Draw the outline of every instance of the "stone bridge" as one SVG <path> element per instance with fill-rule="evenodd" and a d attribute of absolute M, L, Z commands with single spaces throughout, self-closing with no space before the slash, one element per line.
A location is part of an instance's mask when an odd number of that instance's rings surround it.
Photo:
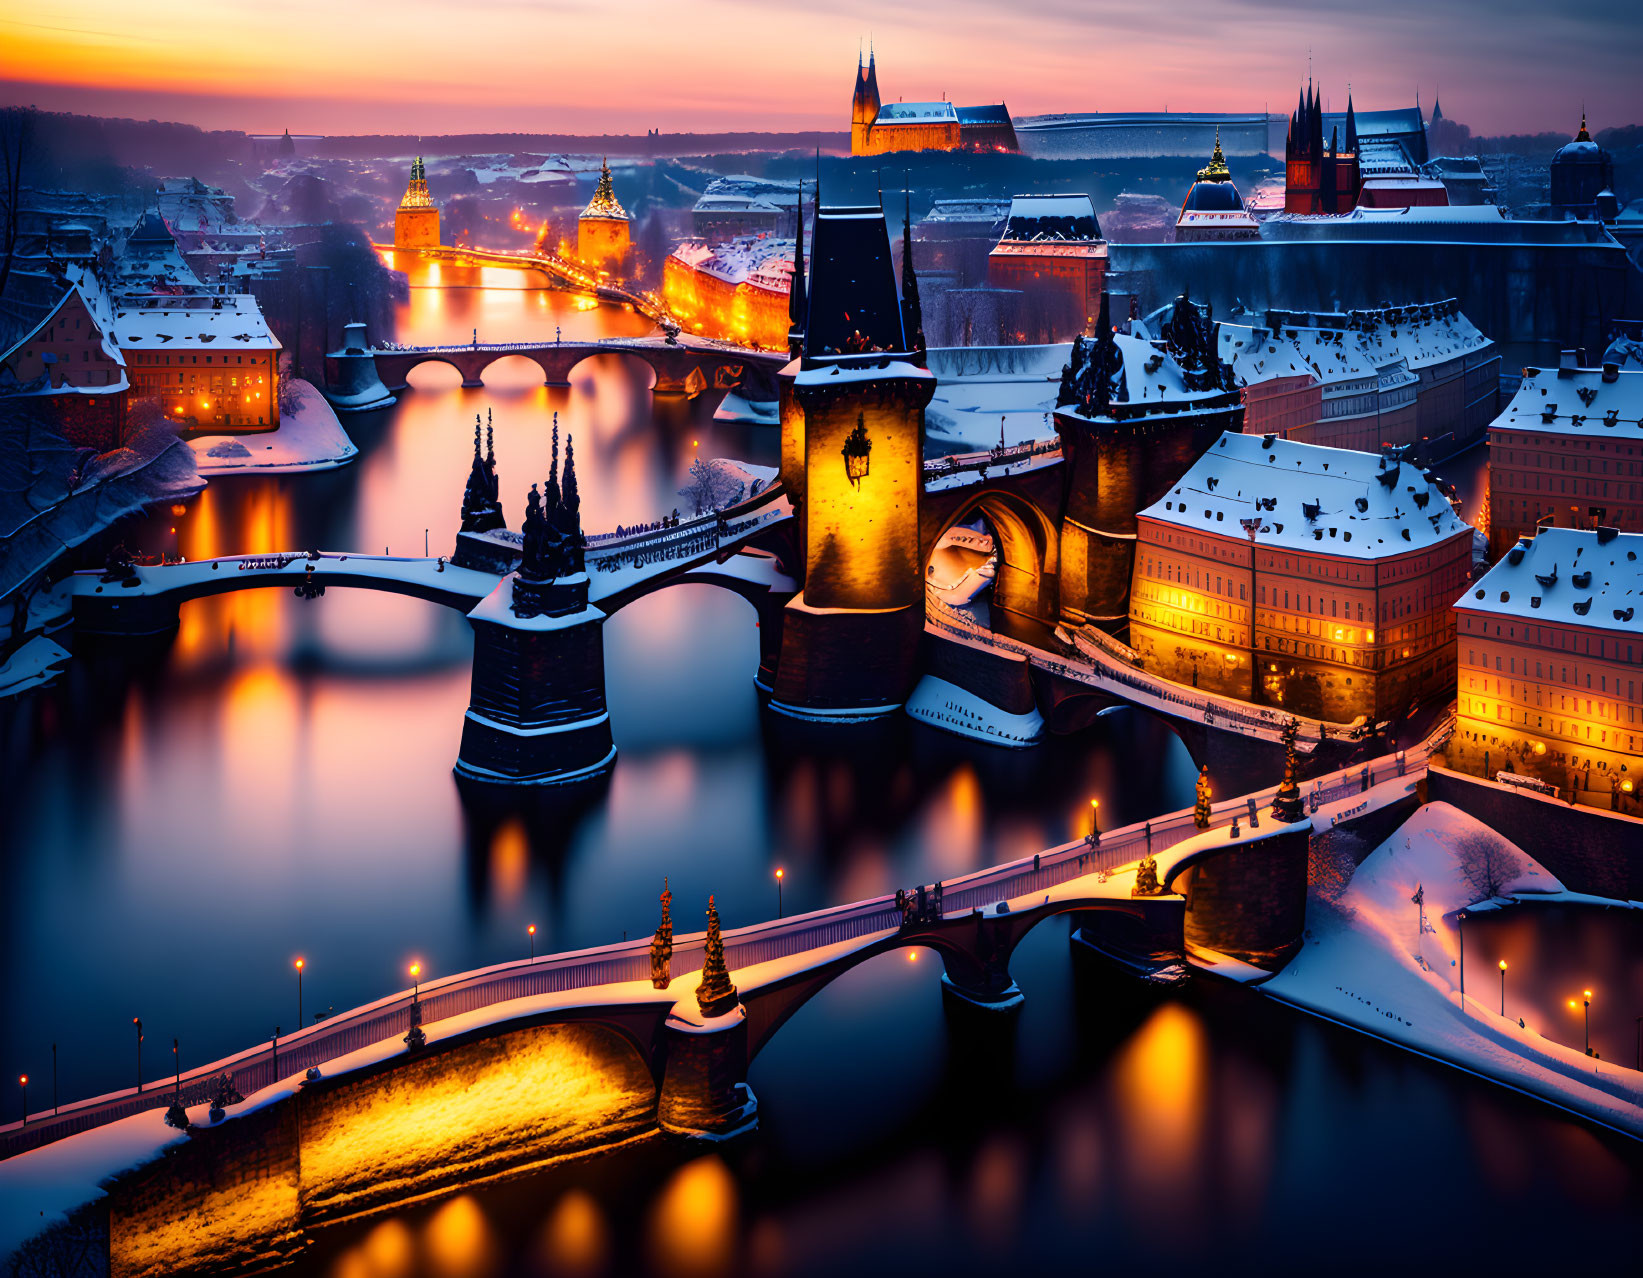
<path fill-rule="evenodd" d="M 410 347 L 358 347 L 350 344 L 360 339 L 350 332 L 343 348 L 327 356 L 328 388 L 335 393 L 349 393 L 364 371 L 350 366 L 369 361 L 381 386 L 390 393 L 405 389 L 411 369 L 428 362 L 448 364 L 461 375 L 463 387 L 480 387 L 485 370 L 498 359 L 519 356 L 537 363 L 548 386 L 568 386 L 575 367 L 590 358 L 614 355 L 643 362 L 653 372 L 655 394 L 693 397 L 710 392 L 721 394 L 734 390 L 753 400 L 772 400 L 776 397 L 775 374 L 787 361 L 785 355 L 726 344 L 684 334 L 672 340 L 662 335 L 582 341 L 550 341 Z"/>
<path fill-rule="evenodd" d="M 1270 812 L 1270 788 L 1215 805 L 1207 830 L 1186 810 L 947 881 L 723 932 L 724 956 L 737 989 L 731 1010 L 707 1017 L 696 1003 L 706 935 L 676 937 L 665 989 L 653 984 L 651 944 L 643 939 L 436 978 L 188 1072 L 178 1086 L 167 1076 L 0 1128 L 0 1153 L 8 1158 L 66 1138 L 75 1164 L 112 1157 L 108 1198 L 77 1226 L 101 1232 L 114 1270 L 136 1274 L 238 1264 L 250 1256 L 290 1256 L 306 1245 L 315 1226 L 664 1131 L 717 1140 L 754 1126 L 758 1105 L 747 1085 L 748 1065 L 788 1020 L 839 975 L 892 951 L 930 952 L 943 964 L 943 991 L 955 1015 L 998 1015 L 1022 1003 L 1008 966 L 1019 941 L 1046 919 L 1074 913 L 1086 927 L 1117 919 L 1144 953 L 1183 955 L 1246 979 L 1281 963 L 1299 942 L 1312 833 L 1352 821 L 1378 825 L 1412 807 L 1429 751 L 1424 747 L 1316 782 L 1300 820 L 1281 821 Z M 1141 858 L 1153 857 L 1160 889 L 1140 892 Z M 219 1114 L 210 1110 L 224 1074 L 234 1088 Z M 160 1115 L 177 1101 L 187 1127 L 167 1127 Z M 118 1123 L 118 1141 L 89 1135 Z"/>

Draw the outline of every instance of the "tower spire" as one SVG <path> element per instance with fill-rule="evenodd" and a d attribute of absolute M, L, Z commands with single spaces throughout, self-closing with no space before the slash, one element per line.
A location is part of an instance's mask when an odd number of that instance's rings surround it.
<path fill-rule="evenodd" d="M 1588 130 L 1586 110 L 1583 103 L 1582 109 L 1580 130 L 1576 136 L 1575 141 L 1580 142 L 1588 142 L 1593 141 Z"/>
<path fill-rule="evenodd" d="M 924 365 L 926 344 L 922 324 L 922 312 L 913 257 L 910 217 L 910 170 L 904 179 L 904 214 L 902 284 L 902 314 L 904 339 L 910 352 L 914 353 L 917 363 Z"/>
<path fill-rule="evenodd" d="M 561 493 L 558 479 L 559 459 L 559 434 L 558 415 L 557 410 L 553 416 L 550 474 L 545 486 L 544 495 L 546 510 L 551 513 L 561 505 Z"/>

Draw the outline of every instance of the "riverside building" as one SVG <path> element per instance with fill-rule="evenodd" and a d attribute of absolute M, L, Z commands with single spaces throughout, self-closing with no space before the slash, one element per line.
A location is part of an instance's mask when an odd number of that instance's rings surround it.
<path fill-rule="evenodd" d="M 1449 605 L 1470 575 L 1472 532 L 1425 474 L 1392 449 L 1378 455 L 1229 432 L 1221 436 L 1168 491 L 1138 514 L 1129 637 L 1148 669 L 1173 680 L 1315 718 L 1381 720 L 1402 713 L 1414 699 L 1448 695 L 1454 681 L 1454 621 Z"/>
<path fill-rule="evenodd" d="M 1520 387 L 1504 411 L 1489 425 L 1489 531 L 1491 555 L 1500 555 L 1542 524 L 1571 528 L 1615 527 L 1627 532 L 1643 532 L 1643 371 L 1622 370 L 1617 363 L 1606 362 L 1601 369 L 1577 367 L 1577 352 L 1566 351 L 1557 370 L 1526 368 Z"/>
<path fill-rule="evenodd" d="M 1493 568 L 1454 602 L 1458 626 L 1458 722 L 1447 753 L 1453 767 L 1490 777 L 1503 770 L 1528 774 L 1590 804 L 1634 810 L 1643 766 L 1643 532 L 1549 527 L 1517 542 Z"/>
<path fill-rule="evenodd" d="M 394 243 L 396 249 L 409 250 L 440 247 L 440 216 L 438 207 L 432 200 L 427 187 L 425 166 L 421 155 L 414 160 L 406 192 L 396 212 Z"/>

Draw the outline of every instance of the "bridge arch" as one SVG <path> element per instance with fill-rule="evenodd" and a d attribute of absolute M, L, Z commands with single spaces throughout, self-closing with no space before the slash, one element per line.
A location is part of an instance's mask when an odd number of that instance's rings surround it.
<path fill-rule="evenodd" d="M 441 354 L 429 354 L 407 362 L 402 367 L 396 380 L 398 384 L 397 389 L 419 389 L 411 380 L 412 373 L 426 365 L 442 365 L 456 373 L 460 386 L 467 387 L 478 384 L 476 380 L 470 378 L 469 370 L 461 363 L 449 356 Z M 446 389 L 444 382 L 444 374 L 438 375 L 439 384 L 430 384 L 426 389 Z"/>
<path fill-rule="evenodd" d="M 985 483 L 965 493 L 945 511 L 938 509 L 920 548 L 927 580 L 937 543 L 952 529 L 981 517 L 992 533 L 998 563 L 992 591 L 993 607 L 1045 625 L 1053 625 L 1057 617 L 1059 564 L 1059 532 L 1054 519 L 1029 496 L 995 485 Z M 995 618 L 995 629 L 1004 629 Z"/>
<path fill-rule="evenodd" d="M 1008 963 L 1022 940 L 1045 920 L 1062 915 L 1097 910 L 1114 912 L 1148 922 L 1156 902 L 1102 897 L 1060 899 L 1034 908 L 996 916 L 957 915 L 940 924 L 908 930 L 881 940 L 834 961 L 745 993 L 742 999 L 748 1010 L 748 1059 L 750 1063 L 782 1027 L 827 986 L 855 968 L 895 951 L 925 950 L 940 958 L 948 980 L 961 991 L 974 989 L 990 973 L 1007 975 Z"/>

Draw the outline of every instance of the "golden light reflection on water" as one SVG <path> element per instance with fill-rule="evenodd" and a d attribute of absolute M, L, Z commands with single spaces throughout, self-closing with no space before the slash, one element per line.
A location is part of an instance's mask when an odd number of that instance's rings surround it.
<path fill-rule="evenodd" d="M 935 868 L 943 878 L 966 872 L 979 865 L 983 828 L 983 798 L 979 780 L 971 764 L 967 760 L 955 768 L 940 791 L 929 800 L 922 823 L 921 842 L 931 850 Z"/>
<path fill-rule="evenodd" d="M 704 1278 L 728 1271 L 734 1256 L 738 1218 L 738 1188 L 733 1176 L 720 1158 L 711 1155 L 679 1167 L 660 1192 L 651 1210 L 647 1239 L 651 1263 L 659 1273 L 686 1278 Z"/>
<path fill-rule="evenodd" d="M 424 1231 L 424 1241 L 428 1272 L 436 1278 L 481 1278 L 497 1271 L 499 1249 L 491 1227 L 476 1199 L 471 1194 L 462 1194 L 441 1206 L 427 1222 Z"/>
<path fill-rule="evenodd" d="M 1169 1194 L 1180 1195 L 1197 1182 L 1200 1148 L 1204 1137 L 1207 1048 L 1205 1027 L 1197 1014 L 1182 1004 L 1171 1002 L 1159 1006 L 1124 1044 L 1114 1070 L 1119 1136 L 1124 1151 L 1125 1187 L 1134 1207 L 1150 1214 L 1166 1213 Z"/>
<path fill-rule="evenodd" d="M 526 883 L 529 859 L 527 835 L 522 822 L 517 816 L 510 816 L 497 827 L 492 839 L 490 851 L 490 866 L 493 889 L 500 904 L 512 906 L 521 899 Z"/>
<path fill-rule="evenodd" d="M 1000 1247 L 1014 1236 L 1018 1228 L 1022 1199 L 1027 1187 L 1027 1157 L 1018 1137 L 1013 1134 L 1000 1133 L 992 1136 L 978 1152 L 972 1164 L 968 1200 L 970 1225 L 977 1239 L 990 1248 Z"/>
<path fill-rule="evenodd" d="M 537 1250 L 539 1261 L 546 1272 L 566 1278 L 583 1278 L 603 1272 L 608 1264 L 610 1245 L 609 1229 L 599 1204 L 585 1190 L 571 1189 L 563 1195 L 543 1225 Z"/>

